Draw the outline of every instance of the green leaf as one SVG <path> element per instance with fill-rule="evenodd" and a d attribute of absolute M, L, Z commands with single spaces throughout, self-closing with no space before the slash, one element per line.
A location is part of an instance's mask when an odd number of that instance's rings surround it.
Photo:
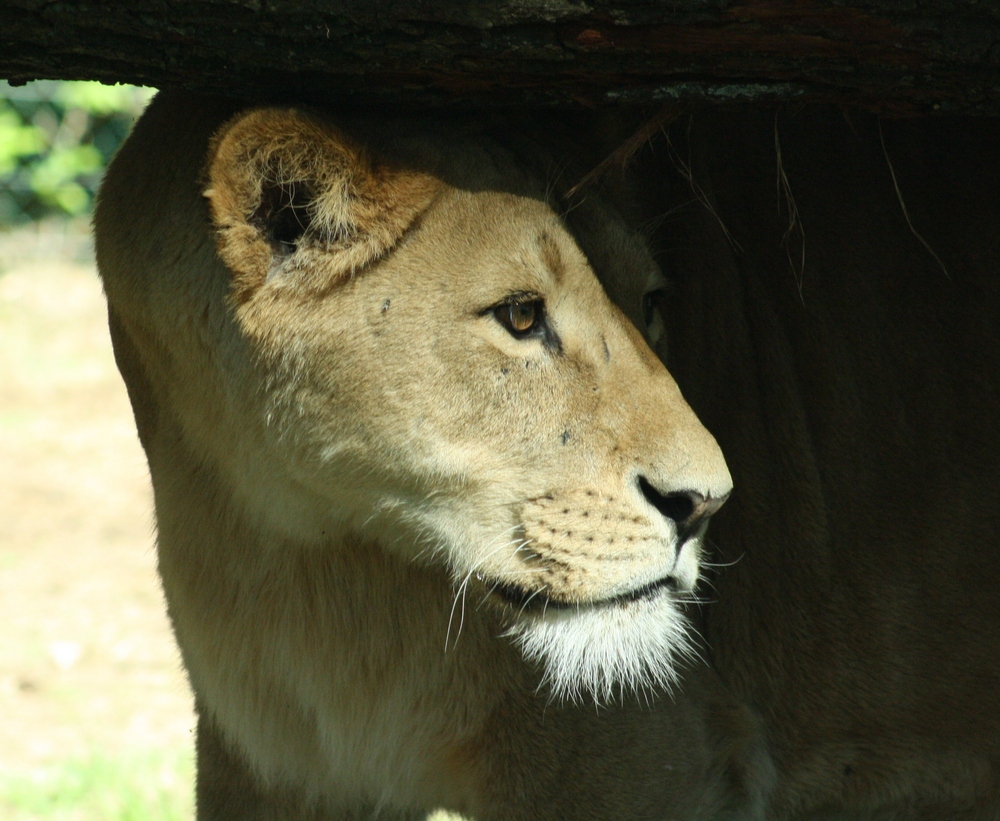
<path fill-rule="evenodd" d="M 17 113 L 0 100 L 0 175 L 10 174 L 19 165 L 22 158 L 41 153 L 47 146 L 46 134 L 39 128 L 30 124 L 25 124 Z"/>

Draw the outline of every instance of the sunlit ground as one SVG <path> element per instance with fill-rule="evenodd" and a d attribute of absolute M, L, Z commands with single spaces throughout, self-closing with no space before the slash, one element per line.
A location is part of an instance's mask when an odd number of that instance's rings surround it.
<path fill-rule="evenodd" d="M 75 230 L 35 228 L 0 234 L 0 817 L 6 821 L 36 819 L 103 821 L 192 818 L 192 705 L 169 630 L 154 569 L 151 502 L 146 470 L 124 388 L 114 365 L 99 282 L 94 271 L 85 226 Z"/>

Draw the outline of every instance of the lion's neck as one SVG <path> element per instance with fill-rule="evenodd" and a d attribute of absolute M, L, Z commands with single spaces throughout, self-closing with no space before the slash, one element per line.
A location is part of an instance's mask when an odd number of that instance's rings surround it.
<path fill-rule="evenodd" d="M 304 773 L 313 785 L 334 785 L 338 792 L 363 793 L 366 800 L 457 806 L 473 804 L 471 764 L 481 733 L 496 705 L 512 690 L 532 689 L 523 679 L 529 674 L 514 647 L 496 639 L 500 626 L 476 604 L 457 600 L 443 570 L 412 564 L 349 532 L 331 533 L 323 546 L 299 544 L 249 524 L 212 475 L 203 470 L 182 471 L 155 470 L 161 570 L 176 633 L 200 704 L 207 706 L 226 736 L 244 750 L 267 751 L 251 763 L 262 772 L 281 779 Z"/>

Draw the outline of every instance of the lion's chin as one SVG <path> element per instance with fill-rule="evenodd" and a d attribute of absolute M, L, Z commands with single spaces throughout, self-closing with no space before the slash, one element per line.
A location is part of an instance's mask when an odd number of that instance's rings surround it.
<path fill-rule="evenodd" d="M 578 607 L 522 611 L 506 635 L 514 637 L 526 658 L 543 666 L 546 685 L 556 699 L 574 701 L 591 700 L 604 704 L 627 694 L 669 689 L 677 683 L 679 662 L 694 655 L 687 622 L 669 590 L 661 587 L 641 597 L 601 602 L 598 606 L 582 605 Z"/>

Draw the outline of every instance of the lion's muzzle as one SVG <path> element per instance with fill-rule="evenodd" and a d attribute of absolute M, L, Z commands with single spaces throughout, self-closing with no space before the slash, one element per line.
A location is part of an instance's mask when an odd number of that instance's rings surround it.
<path fill-rule="evenodd" d="M 491 589 L 504 602 L 524 610 L 621 604 L 658 595 L 667 589 L 682 594 L 692 592 L 697 582 L 701 539 L 709 519 L 723 504 L 727 496 L 713 497 L 693 491 L 660 493 L 649 480 L 640 476 L 636 482 L 638 493 L 615 494 L 589 488 L 550 493 L 527 501 L 521 512 L 522 542 L 516 553 L 522 562 L 514 577 L 496 578 Z"/>

